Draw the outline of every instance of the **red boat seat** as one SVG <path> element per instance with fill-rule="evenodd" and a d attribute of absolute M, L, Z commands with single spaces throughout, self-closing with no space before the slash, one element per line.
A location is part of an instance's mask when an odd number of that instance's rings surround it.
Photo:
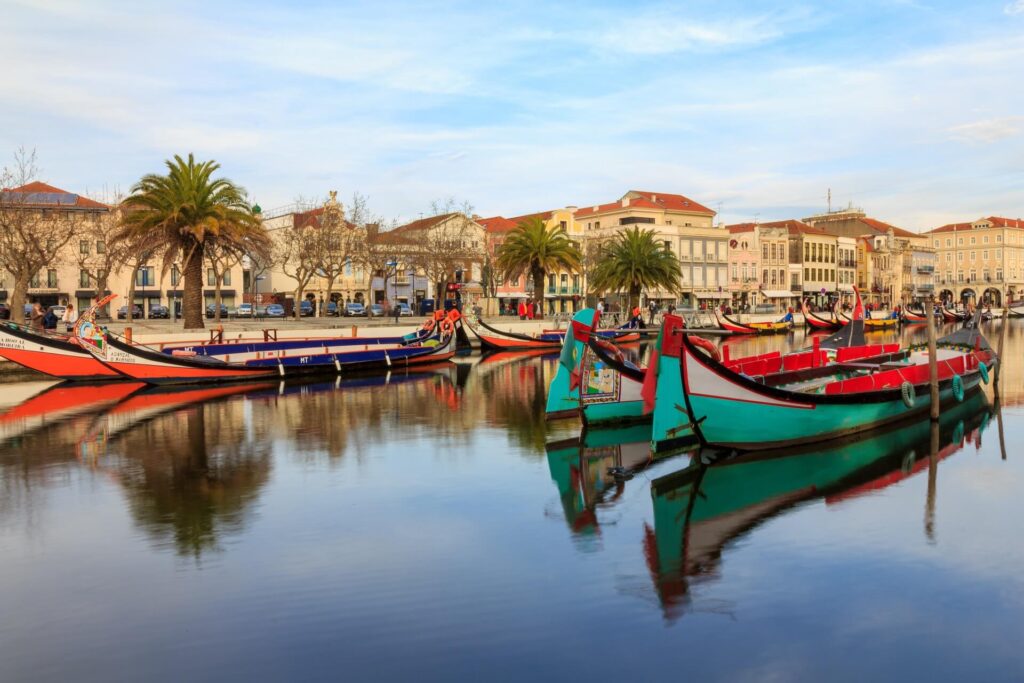
<path fill-rule="evenodd" d="M 916 386 L 929 383 L 930 373 L 928 363 L 908 367 L 884 371 L 830 383 L 825 386 L 825 394 L 838 394 L 857 393 L 898 388 L 906 381 Z M 941 382 L 955 375 L 962 375 L 977 368 L 979 360 L 972 356 L 959 356 L 937 362 L 938 378 Z"/>
<path fill-rule="evenodd" d="M 845 347 L 837 349 L 836 358 L 837 362 L 849 361 L 878 355 L 895 353 L 900 350 L 900 346 L 897 342 L 893 344 L 875 345 L 871 345 L 851 347 Z"/>

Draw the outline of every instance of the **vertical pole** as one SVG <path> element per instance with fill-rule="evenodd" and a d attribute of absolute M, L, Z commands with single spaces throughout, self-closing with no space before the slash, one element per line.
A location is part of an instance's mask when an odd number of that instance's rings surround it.
<path fill-rule="evenodd" d="M 938 380 L 936 334 L 934 314 L 934 298 L 929 295 L 926 305 L 928 357 L 929 367 L 930 404 L 930 416 L 932 420 L 938 420 L 940 409 Z"/>
<path fill-rule="evenodd" d="M 932 422 L 930 426 L 930 441 L 928 475 L 925 515 L 924 523 L 926 539 L 932 544 L 935 540 L 935 512 L 936 504 L 937 482 L 938 453 L 940 442 L 940 431 L 938 422 Z"/>
<path fill-rule="evenodd" d="M 997 353 L 998 357 L 995 371 L 994 384 L 998 385 L 1000 374 L 1000 370 L 1003 363 L 1003 352 L 1010 322 L 1010 317 L 1009 300 L 1006 296 L 1004 303 L 1003 317 L 1001 323 L 1000 336 L 997 345 Z"/>

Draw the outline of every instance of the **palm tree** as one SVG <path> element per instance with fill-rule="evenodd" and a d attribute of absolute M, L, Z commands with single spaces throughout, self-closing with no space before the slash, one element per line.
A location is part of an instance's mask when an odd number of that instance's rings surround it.
<path fill-rule="evenodd" d="M 590 287 L 594 292 L 628 290 L 627 310 L 632 310 L 634 303 L 638 306 L 641 293 L 645 290 L 661 287 L 675 292 L 680 289 L 680 264 L 675 254 L 664 244 L 656 240 L 654 231 L 631 228 L 618 233 L 608 243 L 604 244 L 590 278 Z"/>
<path fill-rule="evenodd" d="M 125 210 L 121 229 L 115 239 L 135 243 L 140 250 L 151 250 L 162 257 L 164 272 L 177 261 L 181 261 L 184 282 L 183 305 L 184 327 L 189 328 L 203 328 L 203 272 L 207 248 L 216 245 L 226 250 L 256 257 L 266 257 L 270 250 L 270 240 L 259 219 L 245 202 L 244 190 L 225 178 L 211 178 L 220 167 L 215 161 L 197 162 L 190 153 L 186 161 L 176 154 L 173 161 L 165 161 L 168 171 L 167 175 L 150 174 L 143 177 L 132 189 L 132 193 L 124 202 Z"/>
<path fill-rule="evenodd" d="M 498 250 L 495 264 L 504 279 L 514 279 L 520 277 L 526 271 L 533 280 L 535 301 L 543 302 L 544 294 L 545 276 L 547 272 L 560 269 L 578 272 L 581 266 L 581 255 L 579 249 L 569 238 L 564 229 L 546 226 L 543 220 L 538 217 L 531 217 L 522 221 L 510 233 Z M 541 306 L 541 317 L 543 317 L 543 306 Z"/>

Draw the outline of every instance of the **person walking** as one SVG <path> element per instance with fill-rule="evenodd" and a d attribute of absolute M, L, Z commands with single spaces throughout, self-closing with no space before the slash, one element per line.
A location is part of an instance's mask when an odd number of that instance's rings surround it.
<path fill-rule="evenodd" d="M 392 311 L 394 316 L 395 324 L 398 325 L 400 317 L 401 311 L 400 303 L 396 303 L 393 307 Z"/>
<path fill-rule="evenodd" d="M 65 331 L 69 333 L 73 330 L 77 317 L 75 313 L 73 304 L 68 303 L 62 316 L 62 320 L 65 326 Z"/>
<path fill-rule="evenodd" d="M 30 327 L 33 331 L 42 332 L 44 331 L 44 321 L 45 313 L 38 302 L 33 304 L 30 314 Z"/>
<path fill-rule="evenodd" d="M 658 308 L 658 303 L 654 300 L 650 300 L 648 306 L 649 317 L 648 320 L 648 327 L 654 327 L 655 321 L 655 316 L 657 312 Z"/>
<path fill-rule="evenodd" d="M 600 315 L 604 312 L 604 303 L 603 299 L 598 301 L 597 307 L 597 311 Z"/>
<path fill-rule="evenodd" d="M 526 320 L 526 305 L 525 300 L 520 300 L 518 306 L 518 313 L 520 320 Z"/>

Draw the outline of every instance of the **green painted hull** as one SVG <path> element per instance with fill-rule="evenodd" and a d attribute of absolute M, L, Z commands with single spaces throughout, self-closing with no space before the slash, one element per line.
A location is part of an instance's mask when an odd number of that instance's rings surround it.
<path fill-rule="evenodd" d="M 853 437 L 825 448 L 805 449 L 795 454 L 777 453 L 752 454 L 707 465 L 695 462 L 687 468 L 652 481 L 652 491 L 655 525 L 654 538 L 657 562 L 656 572 L 666 592 L 671 592 L 671 584 L 682 576 L 706 573 L 710 564 L 717 563 L 725 545 L 761 522 L 800 501 L 846 490 L 891 472 L 929 455 L 931 421 L 925 418 L 860 437 Z M 986 425 L 989 408 L 984 394 L 978 393 L 944 414 L 940 422 L 940 447 L 962 437 L 965 431 Z"/>

